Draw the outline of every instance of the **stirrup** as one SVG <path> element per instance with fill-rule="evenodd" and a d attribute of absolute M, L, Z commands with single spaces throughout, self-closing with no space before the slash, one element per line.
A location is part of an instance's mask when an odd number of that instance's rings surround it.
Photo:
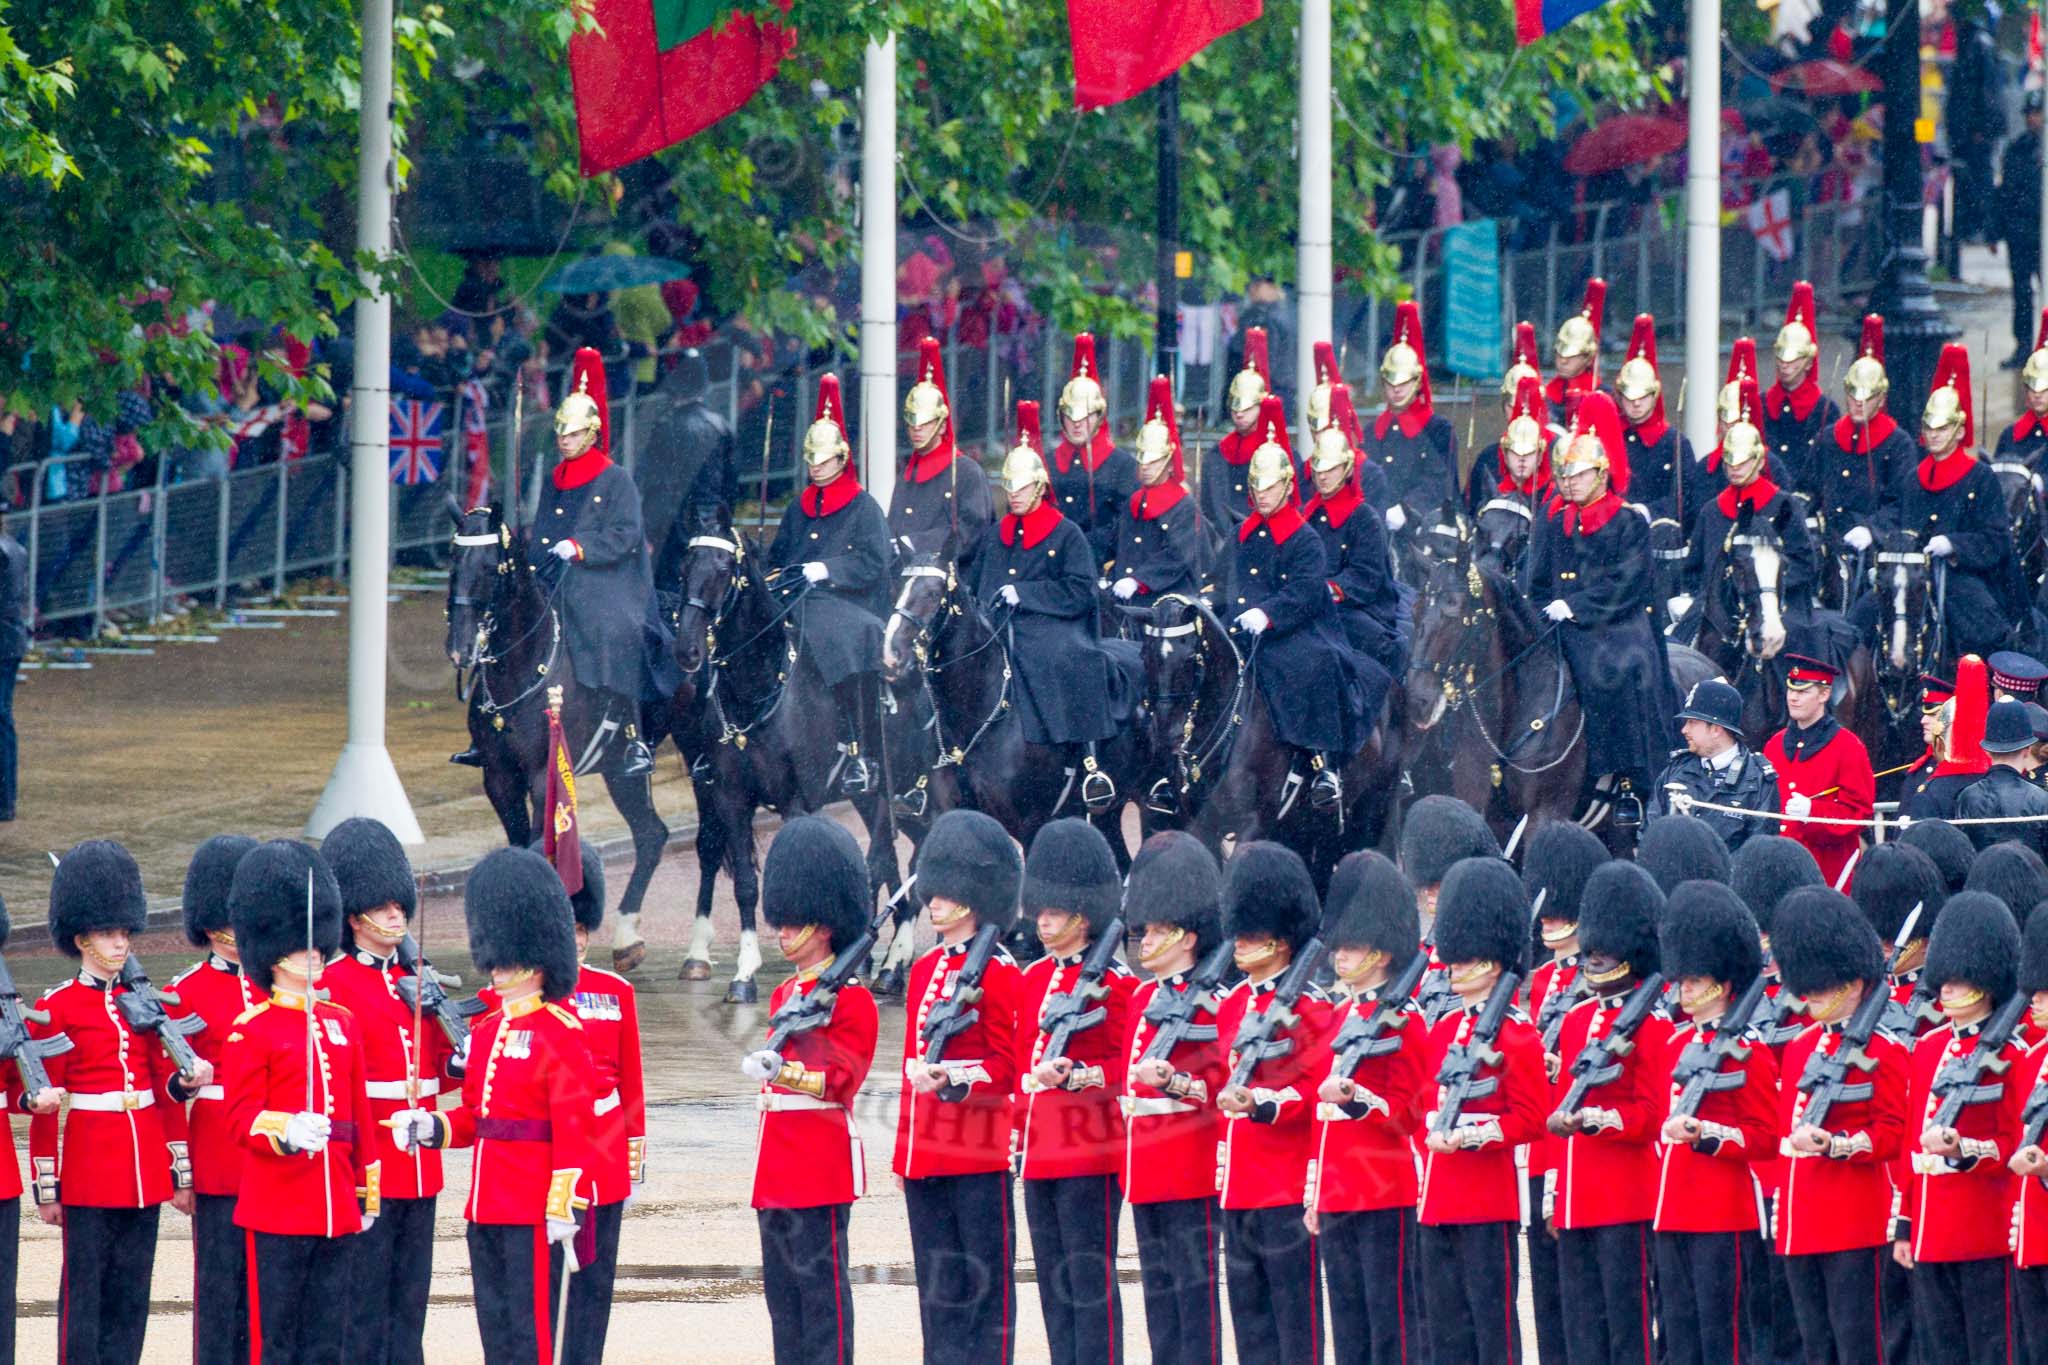
<path fill-rule="evenodd" d="M 1324 762 L 1319 757 L 1313 762 L 1317 770 L 1309 789 L 1311 807 L 1320 813 L 1329 814 L 1341 809 L 1344 798 L 1341 776 L 1335 767 Z"/>
<path fill-rule="evenodd" d="M 859 753 L 857 743 L 839 745 L 841 758 L 836 770 L 838 788 L 847 796 L 859 796 L 868 794 L 874 786 L 872 767 Z"/>
<path fill-rule="evenodd" d="M 1144 801 L 1145 808 L 1157 814 L 1171 816 L 1179 814 L 1180 810 L 1179 792 L 1170 779 L 1162 777 L 1155 781 L 1147 791 Z"/>
<path fill-rule="evenodd" d="M 1084 757 L 1083 763 L 1085 774 L 1081 782 L 1081 796 L 1084 806 L 1091 815 L 1105 814 L 1114 807 L 1117 797 L 1117 790 L 1114 783 L 1107 773 L 1101 770 L 1093 754 Z"/>
<path fill-rule="evenodd" d="M 893 797 L 891 803 L 892 812 L 899 818 L 922 821 L 927 814 L 929 800 L 928 785 L 923 779 L 911 790 Z"/>
<path fill-rule="evenodd" d="M 473 745 L 463 751 L 449 756 L 449 764 L 484 768 L 484 760 L 480 751 Z"/>
<path fill-rule="evenodd" d="M 716 768 L 709 751 L 702 753 L 689 765 L 689 771 L 693 784 L 701 788 L 711 786 L 716 780 Z"/>
<path fill-rule="evenodd" d="M 639 777 L 651 774 L 655 766 L 653 755 L 648 745 L 637 738 L 631 738 L 623 745 L 617 774 L 622 777 Z"/>

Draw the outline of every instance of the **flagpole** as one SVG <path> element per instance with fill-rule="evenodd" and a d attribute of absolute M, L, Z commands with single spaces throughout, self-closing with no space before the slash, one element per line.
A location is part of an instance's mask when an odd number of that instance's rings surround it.
<path fill-rule="evenodd" d="M 897 260 L 896 149 L 896 43 L 893 33 L 880 41 L 871 40 L 866 48 L 862 113 L 861 206 L 861 326 L 859 348 L 861 395 L 861 449 L 866 456 L 862 484 L 883 509 L 890 505 L 896 480 L 897 337 L 895 278 Z"/>
<path fill-rule="evenodd" d="M 1305 424 L 1315 341 L 1333 339 L 1332 99 L 1331 60 L 1331 0 L 1302 0 L 1299 40 L 1299 180 L 1297 364 L 1294 399 L 1296 420 Z"/>
<path fill-rule="evenodd" d="M 1709 398 L 1719 392 L 1720 214 L 1721 0 L 1691 0 L 1688 72 L 1689 85 L 1686 202 L 1685 390 Z M 1705 452 L 1714 448 L 1714 402 L 1696 400 L 1681 416 L 1684 434 L 1696 452 Z"/>
<path fill-rule="evenodd" d="M 360 275 L 365 292 L 356 305 L 355 359 L 351 411 L 348 735 L 327 785 L 303 829 L 308 837 L 319 838 L 350 817 L 377 818 L 407 844 L 423 844 L 424 836 L 385 744 L 386 662 L 388 640 L 390 371 L 391 303 L 373 269 Z M 394 161 L 391 118 L 393 0 L 363 0 L 357 243 L 359 255 L 378 263 L 390 256 Z"/>

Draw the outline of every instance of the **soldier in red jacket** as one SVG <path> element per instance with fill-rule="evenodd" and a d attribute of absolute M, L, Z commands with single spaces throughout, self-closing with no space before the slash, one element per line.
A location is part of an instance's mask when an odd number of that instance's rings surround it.
<path fill-rule="evenodd" d="M 15 1358 L 15 1342 L 20 1212 L 20 1197 L 24 1189 L 10 1125 L 0 1124 L 5 1130 L 5 1163 L 0 1165 L 0 1365 L 12 1365 Z M 63 1093 L 53 1086 L 33 1097 L 26 1096 L 18 1067 L 10 1064 L 0 1074 L 0 1108 L 11 1108 L 19 1112 L 56 1113 Z M 0 901 L 0 947 L 4 947 L 12 927 L 4 903 Z"/>
<path fill-rule="evenodd" d="M 243 1365 L 249 1358 L 246 1235 L 233 1224 L 243 1161 L 242 1142 L 228 1129 L 225 1087 L 217 1082 L 199 1088 L 187 1113 L 195 1208 L 193 1214 L 193 1336 L 195 1365 Z M 189 1038 L 195 1053 L 219 1068 L 221 1051 L 238 1018 L 265 997 L 247 981 L 229 916 L 228 896 L 236 864 L 258 844 L 246 836 L 216 835 L 200 845 L 188 867 L 182 904 L 186 939 L 207 956 L 172 980 L 168 989 L 178 999 L 174 1014 L 201 1018 L 206 1026 Z"/>
<path fill-rule="evenodd" d="M 1904 1041 L 1910 1041 L 1943 1022 L 1940 1013 L 1924 997 L 1916 1003 L 1915 994 L 1920 987 L 1929 941 L 1949 892 L 1938 867 L 1923 850 L 1897 839 L 1873 845 L 1859 860 L 1848 892 L 1869 920 L 1888 952 L 1902 931 L 1909 935 L 1890 960 L 1888 988 L 1898 1007 L 1890 1027 Z M 1906 920 L 1918 910 L 1911 929 L 1905 929 Z"/>
<path fill-rule="evenodd" d="M 335 827 L 323 840 L 322 855 L 334 872 L 341 891 L 346 951 L 328 966 L 322 982 L 332 999 L 352 1013 L 362 1038 L 370 1119 L 362 1142 L 379 1161 L 382 1180 L 380 1216 L 354 1244 L 350 1288 L 357 1303 L 385 1305 L 384 1311 L 345 1315 L 347 1356 L 370 1365 L 419 1365 L 432 1275 L 434 1219 L 443 1177 L 441 1154 L 430 1148 L 401 1152 L 383 1121 L 406 1107 L 435 1108 L 445 1078 L 458 1074 L 452 1048 L 432 1018 L 421 1017 L 416 1035 L 414 1011 L 400 993 L 400 982 L 410 973 L 399 965 L 398 953 L 417 908 L 417 885 L 408 859 L 396 836 L 376 819 L 352 818 Z"/>
<path fill-rule="evenodd" d="M 471 959 L 489 978 L 497 1007 L 477 1020 L 459 1107 L 443 1111 L 407 1107 L 387 1120 L 402 1154 L 416 1147 L 472 1147 L 471 1192 L 465 1212 L 476 1312 L 486 1361 L 493 1365 L 552 1360 L 564 1272 L 572 1274 L 591 1248 L 579 1233 L 584 1226 L 594 1165 L 592 1067 L 580 1020 L 568 1004 L 578 977 L 572 913 L 561 879 L 545 858 L 525 848 L 493 851 L 474 868 L 464 892 Z"/>
<path fill-rule="evenodd" d="M 914 876 L 940 941 L 914 962 L 908 982 L 902 1089 L 892 1170 L 906 1198 L 919 1296 L 924 1361 L 1006 1365 L 1014 1354 L 1014 1248 L 1010 1152 L 1021 973 L 1005 951 L 995 947 L 973 1000 L 962 997 L 962 976 L 982 929 L 1005 933 L 1015 918 L 1022 863 L 1015 845 L 993 818 L 960 808 L 937 819 L 918 852 Z M 973 1019 L 945 1040 L 942 1057 L 935 1058 L 927 1027 L 967 1018 Z"/>
<path fill-rule="evenodd" d="M 1886 989 L 1882 950 L 1867 921 L 1847 897 L 1824 887 L 1802 887 L 1786 895 L 1775 911 L 1771 942 L 1785 988 L 1804 998 L 1811 1024 L 1787 1045 L 1782 1057 L 1778 1123 L 1782 1171 L 1773 1238 L 1809 1359 L 1881 1360 L 1880 1264 L 1886 1256 L 1892 1185 L 1888 1167 L 1902 1151 L 1909 1063 L 1905 1047 L 1880 1029 L 1863 1049 L 1869 1097 L 1840 1100 L 1826 1116 L 1825 1128 L 1808 1121 L 1808 1064 L 1815 1057 L 1834 1057 L 1847 1046 L 1844 1029 L 1868 992 Z"/>
<path fill-rule="evenodd" d="M 1449 1093 L 1441 1082 L 1443 1062 L 1474 1044 L 1473 1031 L 1504 973 L 1519 970 L 1529 939 L 1529 897 L 1511 866 L 1499 858 L 1473 857 L 1453 866 L 1442 881 L 1436 906 L 1435 945 L 1460 1005 L 1431 1028 L 1431 1073 L 1440 1079 L 1424 1123 L 1427 1132 L 1418 1209 L 1422 1286 L 1434 1365 L 1489 1365 L 1520 1360 L 1521 1330 L 1516 1306 L 1519 1233 L 1529 1214 L 1515 1149 L 1542 1134 L 1549 1098 L 1541 1041 L 1526 1015 L 1511 1009 L 1474 1075 L 1478 1083 L 1494 1082 L 1493 1091 L 1465 1107 L 1453 1125 L 1439 1115 Z"/>
<path fill-rule="evenodd" d="M 1671 1032 L 1669 1021 L 1656 1013 L 1641 1021 L 1630 1038 L 1614 1038 L 1621 1016 L 1661 965 L 1657 926 L 1665 899 L 1651 875 L 1638 863 L 1615 860 L 1597 869 L 1586 883 L 1579 923 L 1587 997 L 1569 1011 L 1560 1033 L 1555 1104 L 1546 1126 L 1565 1143 L 1555 1171 L 1549 1221 L 1556 1230 L 1561 1286 L 1566 1301 L 1577 1306 L 1565 1320 L 1569 1358 L 1592 1362 L 1649 1361 L 1653 1356 L 1649 1305 L 1650 1225 L 1655 1209 L 1658 1129 L 1667 1112 L 1660 1069 Z M 1618 1074 L 1585 1090 L 1577 1106 L 1566 1109 L 1575 1086 L 1574 1065 L 1587 1051 L 1605 1045 L 1617 1052 Z"/>
<path fill-rule="evenodd" d="M 82 962 L 78 974 L 48 991 L 35 1005 L 48 1021 L 29 1025 L 38 1039 L 64 1033 L 74 1046 L 46 1060 L 53 1088 L 69 1092 L 69 1108 L 61 1124 L 54 1105 L 38 1109 L 30 1124 L 31 1169 L 37 1210 L 44 1223 L 63 1226 L 63 1273 L 59 1293 L 59 1360 L 65 1365 L 139 1360 L 149 1313 L 149 1290 L 161 1204 L 168 1200 L 189 1216 L 192 1206 L 184 1103 L 214 1079 L 212 1066 L 201 1059 L 196 1074 L 179 1076 L 157 1040 L 131 1027 L 119 1004 L 127 989 L 117 981 L 129 954 L 130 937 L 146 927 L 146 903 L 139 870 L 125 848 L 111 841 L 91 839 L 66 853 L 53 877 L 49 913 L 51 936 L 61 952 Z"/>
<path fill-rule="evenodd" d="M 2048 1343 L 2048 1154 L 2038 1140 L 2019 1149 L 2008 1165 L 2018 1178 L 2018 1193 L 2012 1220 L 2016 1294 L 2023 1341 Z M 2035 1025 L 2048 1030 L 2048 915 L 2030 915 L 2025 926 L 2018 987 L 2030 996 L 2029 1016 Z M 2038 1095 L 2048 1095 L 2041 1087 L 2048 1078 L 2048 1038 L 2033 1044 L 2023 1065 L 2015 1069 L 2016 1084 L 2029 1103 Z"/>
<path fill-rule="evenodd" d="M 752 1197 L 763 1252 L 763 1284 L 777 1365 L 851 1365 L 855 1326 L 849 1276 L 848 1239 L 851 1207 L 866 1191 L 866 1162 L 852 1104 L 873 1063 L 879 1025 L 877 1007 L 868 988 L 848 976 L 830 1000 L 822 1019 L 785 1037 L 779 1051 L 756 1050 L 741 1065 L 745 1074 L 759 1082 L 759 1125 Z M 762 875 L 762 913 L 796 972 L 776 988 L 769 1003 L 770 1020 L 794 1001 L 817 999 L 828 972 L 839 979 L 840 955 L 864 936 L 872 897 L 863 859 L 851 834 L 826 817 L 800 816 L 784 824 L 771 845 Z"/>
<path fill-rule="evenodd" d="M 1216 989 L 1189 1003 L 1187 1038 L 1171 1045 L 1154 1043 L 1182 996 L 1204 989 L 1193 980 L 1198 962 L 1209 958 L 1222 941 L 1222 877 L 1212 854 L 1190 834 L 1168 830 L 1146 840 L 1132 862 L 1123 902 L 1124 918 L 1142 936 L 1138 964 L 1154 977 L 1136 988 L 1127 1009 L 1126 1086 L 1121 1105 L 1127 1141 L 1120 1184 L 1134 1216 L 1150 1353 L 1157 1365 L 1220 1365 L 1223 1333 L 1217 1259 L 1219 1223 L 1214 1180 L 1220 1121 L 1213 1104 L 1227 1076 L 1226 1043 L 1216 1035 Z"/>
<path fill-rule="evenodd" d="M 268 996 L 237 1018 L 221 1051 L 228 1126 L 245 1153 L 234 1222 L 248 1234 L 248 1292 L 252 1360 L 337 1365 L 344 1359 L 343 1342 L 329 1320 L 336 1305 L 347 1302 L 354 1235 L 378 1215 L 379 1176 L 375 1142 L 370 1139 L 362 1038 L 352 1014 L 339 1004 L 314 1000 L 315 987 L 342 938 L 341 894 L 330 869 L 311 846 L 280 839 L 260 846 L 239 860 L 230 895 L 231 922 L 249 980 Z"/>
<path fill-rule="evenodd" d="M 1763 753 L 1777 773 L 1780 808 L 1787 816 L 1866 820 L 1872 815 L 1875 792 L 1872 765 L 1861 739 L 1837 723 L 1830 709 L 1836 667 L 1820 659 L 1787 653 L 1786 703 L 1790 724 L 1767 742 Z M 1843 875 L 1861 847 L 1862 830 L 1852 825 L 1833 825 L 1792 818 L 1783 822 L 1783 834 L 1808 847 L 1828 884 L 1840 888 L 1847 883 Z"/>
<path fill-rule="evenodd" d="M 1092 1003 L 1076 1001 L 1084 1012 L 1103 1011 L 1097 1023 L 1071 1033 L 1061 1056 L 1047 1056 L 1052 1037 L 1047 1013 L 1078 988 L 1085 958 L 1097 950 L 1104 932 L 1120 933 L 1121 879 L 1106 838 L 1085 819 L 1067 818 L 1046 823 L 1034 837 L 1023 869 L 1022 912 L 1033 917 L 1046 955 L 1024 968 L 1019 1002 L 1017 1123 L 1024 1202 L 1051 1356 L 1055 1365 L 1121 1360 L 1123 1353 L 1122 1311 L 1114 1264 L 1122 1200 L 1116 1177 L 1125 1152 L 1117 1097 L 1123 1092 L 1125 1018 L 1135 979 L 1115 960 L 1097 985 L 1105 993 Z"/>
<path fill-rule="evenodd" d="M 1911 1274 L 1914 1338 L 1923 1361 L 1999 1365 L 2012 1358 L 2015 1329 L 2011 1309 L 2013 1179 L 2006 1165 L 2020 1146 L 2025 1048 L 2015 1033 L 1999 1050 L 1995 1066 L 1974 1081 L 2001 1087 L 1997 1098 L 1968 1104 L 1951 1118 L 1940 1113 L 1947 1097 L 1935 1081 L 1944 1065 L 1964 1066 L 1980 1045 L 1989 1017 L 2016 994 L 2021 941 L 2018 925 L 2003 901 L 1982 892 L 1964 891 L 1947 901 L 1929 947 L 1925 971 L 1948 1022 L 1920 1039 L 1913 1048 L 1906 1112 L 1908 1161 L 1892 1252 Z"/>
<path fill-rule="evenodd" d="M 1293 1044 L 1283 1056 L 1260 1062 L 1242 1084 L 1226 1084 L 1216 1101 L 1225 1118 L 1220 1194 L 1231 1318 L 1239 1359 L 1299 1365 L 1320 1360 L 1324 1343 L 1316 1241 L 1306 1225 L 1308 1164 L 1313 1159 L 1315 1091 L 1330 1066 L 1325 1044 L 1329 1005 L 1311 985 L 1293 1005 L 1297 1018 L 1283 1033 Z M 1311 877 L 1299 856 L 1277 843 L 1253 842 L 1239 847 L 1226 868 L 1225 933 L 1235 940 L 1235 962 L 1248 975 L 1222 1002 L 1218 1011 L 1219 1036 L 1231 1044 L 1230 1062 L 1234 1078 L 1246 1024 L 1276 1007 L 1276 988 L 1297 954 L 1314 938 L 1322 915 Z"/>
<path fill-rule="evenodd" d="M 1306 1217 L 1321 1252 L 1329 1296 L 1330 1334 L 1341 1360 L 1391 1365 L 1421 1358 L 1415 1207 L 1419 1188 L 1413 1144 L 1432 1093 L 1426 1030 L 1412 996 L 1388 1000 L 1380 1033 L 1354 1068 L 1343 1065 L 1346 1028 L 1360 1029 L 1379 1013 L 1389 978 L 1410 966 L 1420 950 L 1420 928 L 1413 889 L 1398 868 L 1378 852 L 1355 852 L 1342 859 L 1333 873 L 1325 910 L 1337 990 L 1330 1021 L 1332 1066 L 1317 1086 L 1314 1201 Z"/>
<path fill-rule="evenodd" d="M 1737 1055 L 1715 1061 L 1727 1011 L 1757 978 L 1763 966 L 1755 918 L 1732 889 L 1714 882 L 1680 883 L 1669 898 L 1661 929 L 1662 969 L 1679 984 L 1679 1004 L 1688 1018 L 1674 1030 L 1656 1074 L 1664 1091 L 1661 1157 L 1653 1222 L 1661 1325 L 1671 1365 L 1709 1365 L 1749 1358 L 1757 1349 L 1744 1317 L 1768 1308 L 1761 1295 L 1767 1270 L 1752 1163 L 1776 1159 L 1777 1075 L 1771 1051 L 1752 1037 Z M 1682 1058 L 1688 1066 L 1712 1064 L 1710 1085 L 1689 1115 L 1674 1112 L 1692 1079 L 1674 1076 Z"/>

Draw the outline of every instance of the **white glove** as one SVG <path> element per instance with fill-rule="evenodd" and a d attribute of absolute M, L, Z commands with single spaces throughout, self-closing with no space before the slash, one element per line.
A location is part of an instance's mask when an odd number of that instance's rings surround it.
<path fill-rule="evenodd" d="M 827 567 L 823 562 L 814 561 L 805 563 L 802 567 L 802 574 L 805 580 L 812 583 L 819 583 L 824 581 L 829 577 Z"/>
<path fill-rule="evenodd" d="M 565 561 L 573 561 L 577 556 L 577 547 L 573 541 L 565 539 L 556 543 L 550 551 L 555 557 Z"/>
<path fill-rule="evenodd" d="M 1389 530 L 1398 532 L 1404 528 L 1407 522 L 1405 512 L 1400 505 L 1396 504 L 1387 509 L 1385 515 L 1385 522 Z"/>
<path fill-rule="evenodd" d="M 418 1108 L 409 1108 L 398 1111 L 385 1121 L 391 1130 L 394 1144 L 402 1151 L 409 1152 L 417 1148 L 434 1145 L 432 1140 L 439 1137 L 439 1124 L 432 1111 Z"/>
<path fill-rule="evenodd" d="M 1015 585 L 1005 584 L 999 591 L 998 596 L 1001 601 L 1015 607 L 1019 601 L 1019 594 Z"/>
<path fill-rule="evenodd" d="M 1555 599 L 1544 607 L 1544 614 L 1549 621 L 1556 622 L 1562 622 L 1574 619 L 1572 610 L 1568 603 L 1562 599 Z"/>
<path fill-rule="evenodd" d="M 560 1244 L 563 1248 L 565 1267 L 568 1273 L 574 1273 L 581 1269 L 575 1248 L 575 1242 L 578 1226 L 574 1219 L 550 1219 L 546 1220 L 546 1233 L 548 1241 L 553 1244 Z"/>
<path fill-rule="evenodd" d="M 291 1115 L 287 1121 L 283 1140 L 287 1147 L 298 1152 L 317 1153 L 323 1150 L 328 1143 L 331 1131 L 331 1120 L 324 1115 L 301 1111 Z"/>
<path fill-rule="evenodd" d="M 1693 603 L 1693 598 L 1688 594 L 1678 594 L 1667 601 L 1667 609 L 1673 621 L 1677 621 L 1687 613 Z"/>
<path fill-rule="evenodd" d="M 1783 810 L 1786 815 L 1797 817 L 1804 817 L 1811 813 L 1812 801 L 1810 797 L 1804 794 L 1794 794 L 1784 802 Z"/>
<path fill-rule="evenodd" d="M 1126 575 L 1115 582 L 1111 590 L 1118 600 L 1128 600 L 1134 596 L 1138 589 L 1138 582 L 1133 577 Z"/>
<path fill-rule="evenodd" d="M 1270 618 L 1262 609 L 1252 608 L 1237 616 L 1236 625 L 1240 628 L 1255 636 L 1262 634 L 1270 627 Z"/>
<path fill-rule="evenodd" d="M 1869 528 L 1858 524 L 1845 533 L 1843 539 L 1845 544 L 1857 551 L 1867 550 L 1873 542 L 1873 537 Z"/>
<path fill-rule="evenodd" d="M 465 1073 L 470 1060 L 471 1050 L 471 1035 L 464 1033 L 449 1063 L 451 1074 L 460 1075 Z"/>
<path fill-rule="evenodd" d="M 1949 538 L 1945 535 L 1937 535 L 1927 543 L 1926 552 L 1930 557 L 1948 558 L 1953 556 L 1954 548 Z"/>
<path fill-rule="evenodd" d="M 741 1066 L 742 1073 L 755 1081 L 767 1081 L 777 1074 L 783 1064 L 783 1059 L 777 1052 L 766 1049 L 752 1051 L 744 1057 Z"/>

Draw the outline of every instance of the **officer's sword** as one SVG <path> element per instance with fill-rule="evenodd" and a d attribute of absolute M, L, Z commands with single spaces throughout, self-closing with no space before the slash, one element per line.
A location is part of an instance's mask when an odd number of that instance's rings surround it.
<path fill-rule="evenodd" d="M 417 974 L 420 980 L 416 980 L 413 1003 L 413 1030 L 408 1052 L 408 1086 L 407 1093 L 409 1105 L 416 1108 L 420 1097 L 421 1083 L 419 1056 L 422 1045 L 423 1006 L 424 990 L 416 988 L 422 984 L 425 973 L 431 969 L 425 959 L 423 944 L 426 915 L 423 909 L 419 916 L 419 925 L 414 939 L 417 955 Z"/>
<path fill-rule="evenodd" d="M 304 966 L 306 989 L 306 1093 L 305 1112 L 314 1113 L 316 1060 L 314 963 L 317 957 L 314 935 L 313 872 L 309 867 L 307 877 L 306 922 L 307 934 L 306 950 L 307 954 Z"/>

